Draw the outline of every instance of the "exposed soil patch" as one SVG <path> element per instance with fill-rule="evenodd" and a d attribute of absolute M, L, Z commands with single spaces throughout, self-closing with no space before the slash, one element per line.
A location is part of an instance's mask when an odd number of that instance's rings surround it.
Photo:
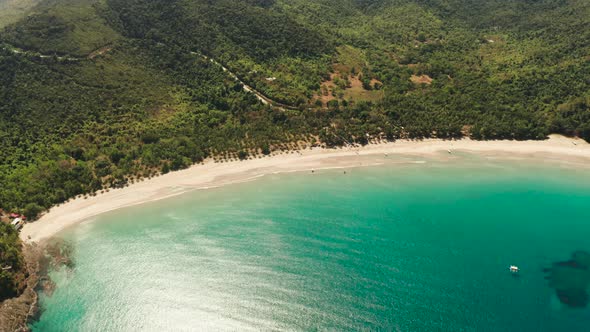
<path fill-rule="evenodd" d="M 374 78 L 372 78 L 370 82 L 370 84 L 375 90 L 378 86 L 382 86 L 383 84 L 382 82 Z"/>
<path fill-rule="evenodd" d="M 88 55 L 88 59 L 93 59 L 99 56 L 101 56 L 112 50 L 114 48 L 111 46 L 106 46 L 101 48 L 100 48 L 92 52 Z"/>
<path fill-rule="evenodd" d="M 334 100 L 368 101 L 374 101 L 380 99 L 382 96 L 382 92 L 377 90 L 383 84 L 378 80 L 373 78 L 369 81 L 370 89 L 366 89 L 361 80 L 363 74 L 353 75 L 351 74 L 344 78 L 342 72 L 336 71 L 330 75 L 330 79 L 321 84 L 320 94 L 315 96 L 312 100 L 315 101 L 320 100 L 323 108 L 327 107 L 328 102 Z"/>
<path fill-rule="evenodd" d="M 427 75 L 422 75 L 418 76 L 416 75 L 412 75 L 410 78 L 411 81 L 415 84 L 424 84 L 429 85 L 433 82 L 432 78 Z"/>
<path fill-rule="evenodd" d="M 320 93 L 320 94 L 313 97 L 313 100 L 320 100 L 322 104 L 322 107 L 327 107 L 327 104 L 329 101 L 337 99 L 334 95 L 334 93 L 336 85 L 334 82 L 335 78 L 338 77 L 338 74 L 332 73 L 330 76 L 330 80 L 326 81 L 321 84 Z"/>

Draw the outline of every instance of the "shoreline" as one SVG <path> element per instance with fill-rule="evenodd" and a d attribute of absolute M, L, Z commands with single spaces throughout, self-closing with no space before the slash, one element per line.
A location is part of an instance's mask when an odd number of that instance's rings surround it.
<path fill-rule="evenodd" d="M 361 167 L 378 165 L 382 163 L 384 156 L 438 156 L 442 159 L 452 157 L 453 152 L 464 152 L 509 159 L 514 156 L 541 158 L 555 163 L 572 162 L 590 162 L 590 144 L 581 139 L 569 138 L 559 135 L 551 135 L 549 139 L 542 141 L 511 141 L 507 140 L 487 141 L 475 141 L 470 139 L 450 140 L 431 139 L 418 141 L 400 140 L 393 142 L 373 144 L 362 147 L 349 147 L 338 149 L 315 148 L 292 153 L 273 155 L 259 159 L 218 163 L 209 160 L 202 164 L 194 165 L 188 168 L 138 182 L 126 187 L 84 198 L 78 198 L 52 208 L 37 221 L 25 225 L 20 234 L 21 239 L 26 243 L 39 242 L 49 239 L 65 229 L 104 213 L 123 208 L 173 197 L 193 190 L 213 188 L 235 183 L 250 181 L 268 174 L 286 173 L 328 169 Z"/>

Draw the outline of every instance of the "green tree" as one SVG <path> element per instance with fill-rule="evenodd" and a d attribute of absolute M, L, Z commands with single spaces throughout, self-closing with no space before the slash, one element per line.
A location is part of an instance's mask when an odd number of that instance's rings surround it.
<path fill-rule="evenodd" d="M 24 215 L 30 220 L 35 220 L 37 219 L 39 215 L 44 209 L 43 207 L 36 203 L 28 203 L 25 207 L 23 211 Z"/>
<path fill-rule="evenodd" d="M 240 160 L 244 160 L 247 159 L 248 155 L 249 154 L 245 151 L 243 150 L 239 150 L 241 151 L 238 151 L 238 157 Z"/>

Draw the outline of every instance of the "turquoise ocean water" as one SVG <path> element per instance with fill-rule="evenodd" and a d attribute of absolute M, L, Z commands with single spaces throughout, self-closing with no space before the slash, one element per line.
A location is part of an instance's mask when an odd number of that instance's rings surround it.
<path fill-rule="evenodd" d="M 62 236 L 73 245 L 75 268 L 51 273 L 58 286 L 52 297 L 41 296 L 43 315 L 32 325 L 33 331 L 106 331 L 301 330 L 465 331 L 590 331 L 590 309 L 572 309 L 562 306 L 545 279 L 541 269 L 556 261 L 568 259 L 574 250 L 590 250 L 590 169 L 545 166 L 533 161 L 492 162 L 468 155 L 452 162 L 403 163 L 366 168 L 299 173 L 266 176 L 256 181 L 189 193 L 179 197 L 113 212 L 68 230 Z M 521 267 L 521 276 L 515 279 L 507 270 L 512 263 Z"/>

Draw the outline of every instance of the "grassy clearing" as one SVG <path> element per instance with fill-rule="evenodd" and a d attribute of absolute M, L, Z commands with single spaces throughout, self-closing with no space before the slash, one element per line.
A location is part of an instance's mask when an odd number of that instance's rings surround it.
<path fill-rule="evenodd" d="M 337 54 L 335 58 L 335 62 L 333 66 L 334 71 L 342 75 L 355 75 L 358 73 L 365 71 L 368 65 L 365 55 L 363 51 L 357 48 L 353 47 L 349 45 L 346 45 L 337 47 Z"/>
<path fill-rule="evenodd" d="M 330 102 L 335 100 L 339 102 L 345 101 L 349 102 L 368 101 L 375 102 L 383 99 L 383 91 L 377 89 L 382 83 L 371 76 L 371 71 L 366 56 L 362 50 L 349 45 L 338 46 L 332 67 L 332 73 L 329 78 L 323 82 L 320 87 L 320 92 L 314 96 L 313 101 L 321 101 L 322 107 L 328 107 Z"/>

